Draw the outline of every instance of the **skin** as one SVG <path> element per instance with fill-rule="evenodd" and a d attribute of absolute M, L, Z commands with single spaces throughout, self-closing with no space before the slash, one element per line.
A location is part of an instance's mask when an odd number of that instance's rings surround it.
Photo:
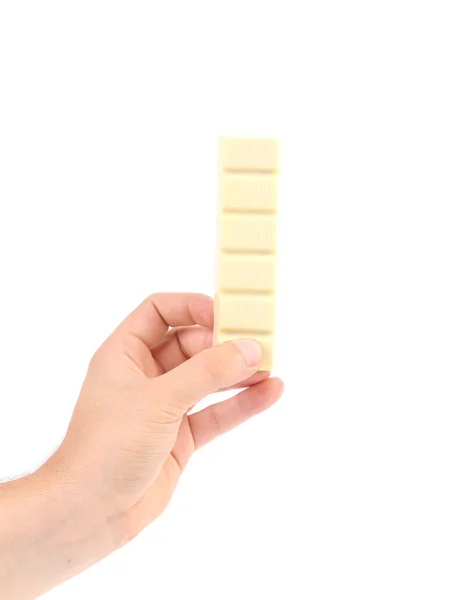
<path fill-rule="evenodd" d="M 282 394 L 283 383 L 258 370 L 261 348 L 253 340 L 239 340 L 212 347 L 213 301 L 209 297 L 197 294 L 157 294 L 148 298 L 124 320 L 99 349 L 92 359 L 64 441 L 58 450 L 38 471 L 27 477 L 0 485 L 0 597 L 15 600 L 32 599 L 79 573 L 130 541 L 165 509 L 188 462 L 194 451 L 274 404 Z M 230 399 L 189 416 L 190 408 L 209 394 L 228 388 L 245 388 Z"/>

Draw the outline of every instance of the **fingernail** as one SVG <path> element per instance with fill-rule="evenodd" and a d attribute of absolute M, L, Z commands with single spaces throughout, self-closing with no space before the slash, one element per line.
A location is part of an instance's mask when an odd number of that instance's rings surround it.
<path fill-rule="evenodd" d="M 253 340 L 247 339 L 242 339 L 234 342 L 235 345 L 239 350 L 245 360 L 247 366 L 251 367 L 257 365 L 260 361 L 262 349 L 259 343 Z"/>

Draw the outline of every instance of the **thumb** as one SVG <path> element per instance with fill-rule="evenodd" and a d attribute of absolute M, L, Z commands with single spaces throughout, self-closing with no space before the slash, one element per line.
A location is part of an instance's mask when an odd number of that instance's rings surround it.
<path fill-rule="evenodd" d="M 250 339 L 241 339 L 224 343 L 200 352 L 174 369 L 161 376 L 158 381 L 164 388 L 164 393 L 181 403 L 184 412 L 208 395 L 235 384 L 246 379 L 256 372 L 261 358 L 262 349 L 259 343 Z"/>

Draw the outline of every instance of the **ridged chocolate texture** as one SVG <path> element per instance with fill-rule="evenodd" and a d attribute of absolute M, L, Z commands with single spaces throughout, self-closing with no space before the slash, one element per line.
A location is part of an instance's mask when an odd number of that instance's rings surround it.
<path fill-rule="evenodd" d="M 218 343 L 242 337 L 250 337 L 260 342 L 263 349 L 261 370 L 272 370 L 274 362 L 275 298 L 276 290 L 276 254 L 278 175 L 278 143 L 276 139 L 249 138 L 221 138 L 219 149 L 219 177 L 217 267 L 214 342 Z"/>

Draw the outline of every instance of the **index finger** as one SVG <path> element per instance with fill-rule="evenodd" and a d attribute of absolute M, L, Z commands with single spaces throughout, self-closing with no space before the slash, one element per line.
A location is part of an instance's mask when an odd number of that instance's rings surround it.
<path fill-rule="evenodd" d="M 197 325 L 211 328 L 213 324 L 213 299 L 203 294 L 187 293 L 158 293 L 150 296 L 139 305 L 117 328 L 114 335 L 123 336 L 131 335 L 138 338 L 150 349 L 161 340 L 170 327 Z"/>

